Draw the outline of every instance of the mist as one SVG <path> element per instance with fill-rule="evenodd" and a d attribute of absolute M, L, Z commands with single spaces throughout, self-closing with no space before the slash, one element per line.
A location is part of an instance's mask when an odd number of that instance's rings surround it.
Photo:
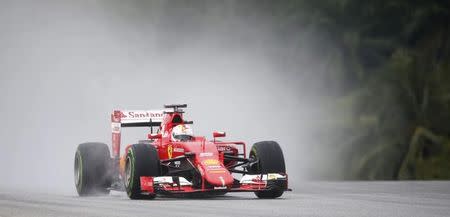
<path fill-rule="evenodd" d="M 249 149 L 253 143 L 264 140 L 277 140 L 284 151 L 291 187 L 298 186 L 300 181 L 314 178 L 321 165 L 316 163 L 318 157 L 326 159 L 316 145 L 314 133 L 320 130 L 320 118 L 323 112 L 321 100 L 326 87 L 317 86 L 315 71 L 323 67 L 308 54 L 311 50 L 305 45 L 304 55 L 297 58 L 295 62 L 287 62 L 291 48 L 264 20 L 242 21 L 238 12 L 240 6 L 237 1 L 204 2 L 201 8 L 195 4 L 159 1 L 2 1 L 0 9 L 0 108 L 4 128 L 0 131 L 2 156 L 0 160 L 1 179 L 0 187 L 56 192 L 75 193 L 73 177 L 73 159 L 77 145 L 83 142 L 96 141 L 110 144 L 110 112 L 115 109 L 161 109 L 163 104 L 178 103 L 188 103 L 187 118 L 194 121 L 194 134 L 210 137 L 213 130 L 227 131 L 228 139 L 245 141 Z M 122 147 L 145 138 L 147 129 L 127 129 L 123 132 Z"/>

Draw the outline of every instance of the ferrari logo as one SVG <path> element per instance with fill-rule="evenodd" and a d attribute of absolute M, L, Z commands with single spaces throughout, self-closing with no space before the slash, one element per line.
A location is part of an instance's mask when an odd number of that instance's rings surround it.
<path fill-rule="evenodd" d="M 171 159 L 173 154 L 173 146 L 172 145 L 168 145 L 167 151 L 168 155 L 168 158 Z"/>

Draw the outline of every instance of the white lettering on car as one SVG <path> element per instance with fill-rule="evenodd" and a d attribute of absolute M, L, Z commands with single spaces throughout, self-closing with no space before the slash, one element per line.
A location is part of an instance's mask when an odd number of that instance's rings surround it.
<path fill-rule="evenodd" d="M 201 157 L 209 157 L 213 156 L 213 153 L 209 152 L 203 152 L 198 155 Z"/>

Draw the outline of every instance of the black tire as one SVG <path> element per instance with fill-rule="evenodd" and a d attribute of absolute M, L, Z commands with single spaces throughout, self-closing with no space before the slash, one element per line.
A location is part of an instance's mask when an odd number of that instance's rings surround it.
<path fill-rule="evenodd" d="M 110 193 L 109 187 L 111 186 L 111 175 L 110 171 L 111 159 L 109 150 L 107 145 L 102 143 L 83 143 L 78 146 L 75 156 L 74 165 L 74 174 L 75 186 L 80 197 L 81 196 L 105 195 Z"/>
<path fill-rule="evenodd" d="M 283 153 L 278 143 L 273 141 L 263 141 L 254 144 L 250 152 L 249 157 L 257 160 L 257 163 L 250 168 L 249 171 L 252 174 L 279 173 L 286 173 L 285 164 Z M 275 198 L 279 197 L 283 194 L 284 190 L 282 187 L 276 187 L 267 191 L 263 191 L 255 192 L 255 195 L 259 198 Z"/>
<path fill-rule="evenodd" d="M 158 153 L 156 149 L 153 145 L 147 144 L 133 144 L 128 150 L 126 158 L 125 169 L 125 175 L 124 179 L 126 191 L 130 199 L 152 199 L 157 195 L 155 194 L 145 195 L 141 194 L 140 177 L 143 176 L 160 176 L 160 162 Z"/>

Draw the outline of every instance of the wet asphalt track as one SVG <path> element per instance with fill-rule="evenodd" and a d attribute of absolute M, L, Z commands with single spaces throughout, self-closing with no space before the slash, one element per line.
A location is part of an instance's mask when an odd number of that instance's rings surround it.
<path fill-rule="evenodd" d="M 370 216 L 403 217 L 445 217 L 450 216 L 450 182 L 307 182 L 294 189 L 294 192 L 287 192 L 281 199 L 269 200 L 256 199 L 253 194 L 241 193 L 230 193 L 224 196 L 208 199 L 156 198 L 156 200 L 138 201 L 130 201 L 124 193 L 114 192 L 111 196 L 82 198 L 68 194 L 48 194 L 24 192 L 16 193 L 9 189 L 0 190 L 0 217 L 15 216 L 53 216 L 57 217 L 82 216 L 165 216 L 236 216 L 311 216 L 318 217 L 322 216 L 363 217 Z"/>

